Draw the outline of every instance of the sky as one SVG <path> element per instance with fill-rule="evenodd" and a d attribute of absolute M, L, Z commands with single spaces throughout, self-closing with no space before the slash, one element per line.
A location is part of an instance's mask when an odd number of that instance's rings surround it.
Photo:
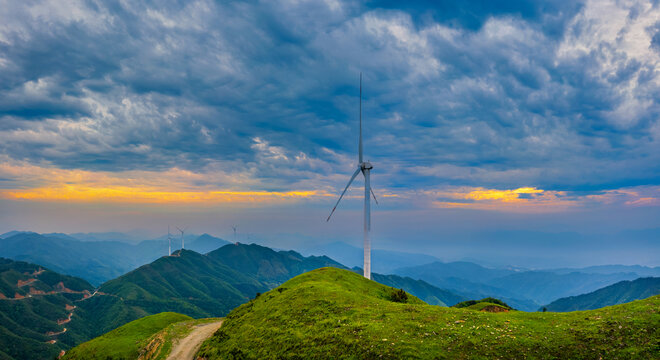
<path fill-rule="evenodd" d="M 380 205 L 373 205 L 373 247 L 431 254 L 444 260 L 475 259 L 484 263 L 533 266 L 613 264 L 660 265 L 660 3 L 656 1 L 365 1 L 313 0 L 227 2 L 201 1 L 22 1 L 0 0 L 0 173 L 0 231 L 75 232 L 130 231 L 158 237 L 170 223 L 228 238 L 237 224 L 241 239 L 284 248 L 302 249 L 336 241 L 361 246 L 363 182 L 360 177 L 329 223 L 326 218 L 357 164 L 359 89 L 359 73 L 364 77 L 362 106 L 365 156 L 373 164 L 372 185 Z"/>

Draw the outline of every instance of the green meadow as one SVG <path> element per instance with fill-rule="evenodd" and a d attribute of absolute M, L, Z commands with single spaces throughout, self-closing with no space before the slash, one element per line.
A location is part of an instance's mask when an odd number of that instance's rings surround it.
<path fill-rule="evenodd" d="M 333 268 L 322 268 L 301 275 L 235 309 L 226 319 L 223 327 L 204 343 L 198 355 L 204 359 L 279 358 L 297 359 L 320 358 L 347 358 L 364 359 L 387 358 L 454 359 L 514 359 L 518 358 L 539 359 L 658 359 L 660 352 L 660 296 L 596 310 L 564 313 L 531 313 L 515 311 L 493 313 L 482 311 L 484 304 L 465 308 L 449 308 L 429 305 L 409 294 L 403 304 L 395 289 L 376 283 L 350 271 Z"/>

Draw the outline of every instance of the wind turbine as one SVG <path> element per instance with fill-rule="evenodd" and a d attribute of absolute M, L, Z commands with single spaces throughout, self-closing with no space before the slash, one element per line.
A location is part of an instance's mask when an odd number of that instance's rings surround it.
<path fill-rule="evenodd" d="M 187 228 L 184 228 L 183 230 L 178 227 L 177 228 L 181 233 L 181 243 L 182 243 L 181 248 L 183 251 L 184 247 L 184 233 Z"/>
<path fill-rule="evenodd" d="M 237 230 L 238 226 L 236 225 L 232 225 L 232 229 L 233 229 L 235 244 L 237 241 Z"/>
<path fill-rule="evenodd" d="M 354 180 L 361 171 L 365 179 L 364 198 L 364 264 L 363 269 L 365 278 L 371 279 L 371 245 L 369 237 L 370 225 L 370 197 L 373 196 L 377 205 L 378 203 L 370 185 L 370 172 L 373 168 L 372 164 L 367 161 L 363 161 L 362 121 L 361 112 L 362 88 L 362 75 L 360 72 L 360 91 L 359 114 L 359 141 L 358 162 L 356 171 L 354 172 L 349 181 L 332 210 L 326 221 L 329 221 L 339 203 Z"/>

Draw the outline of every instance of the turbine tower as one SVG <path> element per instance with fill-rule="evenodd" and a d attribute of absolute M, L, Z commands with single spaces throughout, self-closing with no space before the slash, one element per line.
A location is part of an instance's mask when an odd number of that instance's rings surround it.
<path fill-rule="evenodd" d="M 373 196 L 377 204 L 378 204 L 370 184 L 370 172 L 373 168 L 371 163 L 363 160 L 362 120 L 361 113 L 362 87 L 362 75 L 360 72 L 360 89 L 359 112 L 359 139 L 358 160 L 357 169 L 353 174 L 332 210 L 326 221 L 329 221 L 339 203 L 354 180 L 361 171 L 365 179 L 364 198 L 364 264 L 363 269 L 365 278 L 371 279 L 371 245 L 369 237 L 370 225 L 370 197 Z"/>
<path fill-rule="evenodd" d="M 184 233 L 187 228 L 184 228 L 183 230 L 177 227 L 177 228 L 181 233 L 181 248 L 183 251 L 184 247 Z"/>
<path fill-rule="evenodd" d="M 168 223 L 168 256 L 171 256 L 171 239 L 170 226 Z"/>
<path fill-rule="evenodd" d="M 237 225 L 233 225 L 232 227 L 234 235 L 234 242 L 237 243 L 237 230 L 238 226 Z"/>

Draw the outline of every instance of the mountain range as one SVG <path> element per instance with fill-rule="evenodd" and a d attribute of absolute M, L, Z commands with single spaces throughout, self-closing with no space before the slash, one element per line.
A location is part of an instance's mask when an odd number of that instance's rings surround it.
<path fill-rule="evenodd" d="M 317 268 L 330 266 L 344 268 L 341 264 L 325 256 L 315 256 L 305 257 L 294 251 L 276 251 L 269 248 L 253 244 L 249 245 L 237 243 L 226 245 L 206 254 L 200 254 L 191 250 L 178 250 L 170 256 L 164 256 L 105 283 L 95 290 L 92 285 L 81 279 L 62 275 L 48 271 L 40 276 L 68 279 L 64 284 L 79 282 L 77 289 L 82 289 L 86 292 L 74 304 L 70 301 L 66 304 L 54 294 L 48 296 L 48 301 L 55 301 L 59 311 L 50 311 L 56 319 L 42 319 L 31 322 L 25 322 L 26 317 L 16 319 L 15 323 L 30 323 L 42 333 L 46 333 L 46 326 L 53 332 L 62 331 L 62 327 L 57 327 L 57 321 L 67 314 L 62 314 L 70 306 L 77 306 L 67 325 L 67 332 L 60 335 L 58 347 L 49 347 L 41 343 L 47 357 L 69 346 L 102 334 L 141 317 L 166 311 L 172 311 L 197 318 L 223 316 L 234 308 L 296 276 Z M 400 276 L 374 274 L 374 279 L 389 286 L 400 288 L 417 295 L 434 305 L 450 305 L 467 299 L 448 291 L 440 289 L 422 281 Z M 20 287 L 10 285 L 18 281 L 17 275 L 12 272 L 5 276 L 10 280 L 2 283 L 4 296 L 8 298 Z M 28 335 L 11 341 L 25 349 L 34 349 L 35 343 Z M 35 300 L 19 301 L 4 299 L 0 304 L 5 305 L 15 303 L 26 306 Z M 10 264 L 22 264 L 37 270 L 41 266 L 6 260 Z M 24 239 L 33 239 L 36 234 L 17 234 Z M 13 358 L 22 358 L 17 351 L 7 355 Z M 39 290 L 50 291 L 49 287 L 33 285 Z M 21 313 L 5 308 L 1 313 Z M 17 326 L 7 330 L 22 334 Z M 21 279 L 29 280 L 28 275 L 23 274 Z M 38 339 L 48 339 L 42 334 Z"/>
<path fill-rule="evenodd" d="M 15 232 L 5 233 L 0 241 L 0 256 L 39 264 L 61 273 L 77 276 L 85 279 L 95 286 L 123 274 L 167 254 L 168 248 L 167 239 L 147 240 L 134 244 L 121 241 L 84 241 L 65 234 L 49 234 L 43 235 L 31 232 Z M 186 238 L 186 248 L 202 253 L 209 252 L 230 242 L 205 234 Z M 180 240 L 172 240 L 172 251 L 180 249 Z"/>
<path fill-rule="evenodd" d="M 537 271 L 513 268 L 488 268 L 468 261 L 443 263 L 433 256 L 382 250 L 373 250 L 374 272 L 385 274 L 393 274 L 423 281 L 465 299 L 483 298 L 491 296 L 500 298 L 518 310 L 534 311 L 541 306 L 559 298 L 587 293 L 623 280 L 632 280 L 644 276 L 656 276 L 660 271 L 659 267 L 613 265 L 571 269 L 566 268 Z M 13 231 L 0 236 L 0 256 L 37 263 L 61 273 L 82 277 L 94 285 L 116 278 L 167 253 L 167 240 L 163 238 L 132 243 L 124 241 L 129 235 L 118 233 L 84 234 L 39 233 Z M 308 249 L 306 253 L 320 253 L 322 257 L 328 255 L 336 263 L 351 267 L 361 264 L 362 250 L 344 243 L 336 242 L 313 249 Z M 189 234 L 186 238 L 186 248 L 201 253 L 206 253 L 230 243 L 224 240 L 207 234 L 198 236 Z M 288 279 L 286 273 L 278 274 L 280 264 L 271 269 L 262 269 L 261 281 L 273 285 Z M 221 260 L 231 263 L 234 267 L 255 261 L 236 254 Z M 180 247 L 180 242 L 178 238 L 172 242 L 174 251 Z M 273 279 L 265 279 L 262 274 L 269 274 Z M 125 239 L 114 241 L 103 240 L 109 238 Z M 232 262 L 234 255 L 242 260 Z M 433 297 L 425 296 L 430 302 L 434 303 Z M 75 237 L 88 239 L 83 241 Z"/>
<path fill-rule="evenodd" d="M 423 280 L 435 286 L 472 298 L 494 297 L 502 299 L 515 308 L 526 311 L 535 311 L 542 304 L 546 304 L 558 298 L 586 293 L 623 280 L 633 280 L 642 276 L 631 270 L 637 269 L 645 273 L 653 272 L 655 268 L 614 266 L 608 268 L 602 267 L 587 268 L 585 273 L 578 269 L 574 269 L 570 272 L 564 269 L 556 272 L 552 270 L 538 271 L 488 268 L 469 262 L 454 262 L 448 263 L 435 262 L 423 265 L 396 269 L 394 273 L 400 275 Z M 621 270 L 626 272 L 616 272 Z"/>
<path fill-rule="evenodd" d="M 438 261 L 439 259 L 430 255 L 377 249 L 372 249 L 372 271 L 384 274 L 391 274 L 397 268 L 420 265 Z M 363 249 L 341 242 L 333 242 L 327 244 L 319 245 L 302 249 L 301 252 L 308 255 L 325 255 L 337 261 L 350 268 L 363 266 Z"/>
<path fill-rule="evenodd" d="M 0 258 L 0 359 L 52 358 L 57 356 L 61 351 L 77 344 L 96 334 L 89 332 L 86 326 L 77 326 L 70 323 L 74 315 L 80 317 L 77 307 L 81 300 L 90 297 L 94 290 L 92 285 L 82 279 L 59 274 L 41 266 L 24 262 Z"/>
<path fill-rule="evenodd" d="M 603 307 L 626 303 L 636 300 L 643 299 L 660 294 L 660 277 L 647 277 L 638 279 L 631 281 L 622 281 L 586 294 L 558 299 L 543 307 L 546 311 L 562 312 L 597 309 Z"/>

